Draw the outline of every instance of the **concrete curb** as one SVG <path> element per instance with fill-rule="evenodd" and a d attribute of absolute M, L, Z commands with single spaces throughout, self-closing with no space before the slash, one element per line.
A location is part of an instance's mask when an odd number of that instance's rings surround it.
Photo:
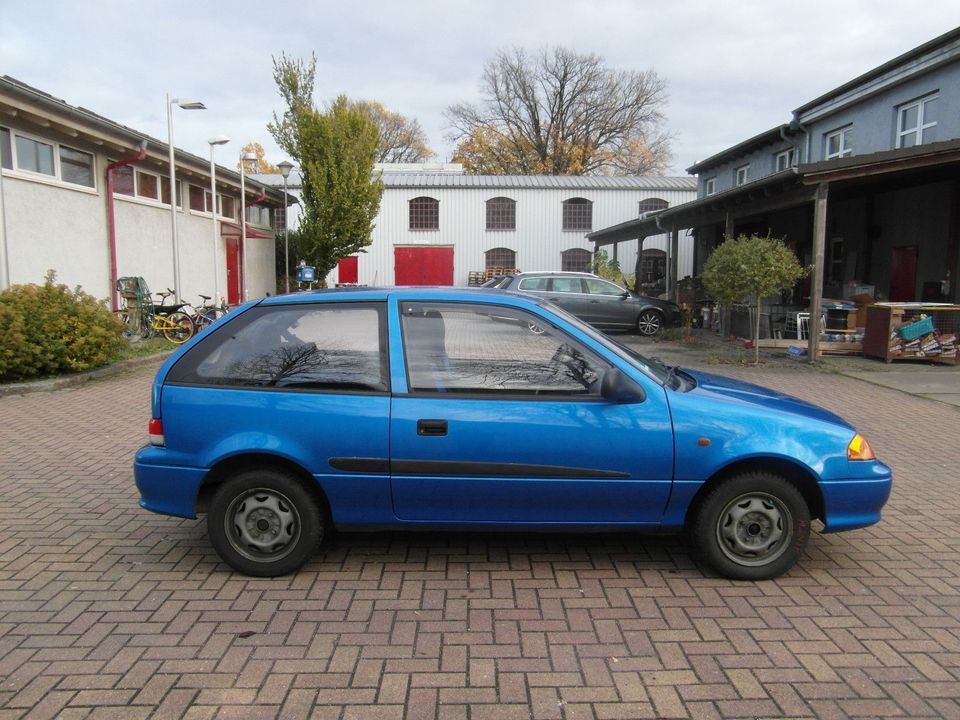
<path fill-rule="evenodd" d="M 170 350 L 146 356 L 134 358 L 109 365 L 78 373 L 40 380 L 0 385 L 0 398 L 15 395 L 21 395 L 36 392 L 52 391 L 81 385 L 91 380 L 112 376 L 128 370 L 147 365 L 168 358 L 175 350 Z"/>

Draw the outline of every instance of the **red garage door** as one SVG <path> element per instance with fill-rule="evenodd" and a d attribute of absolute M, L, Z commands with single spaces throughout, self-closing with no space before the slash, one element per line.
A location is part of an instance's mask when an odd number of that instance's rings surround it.
<path fill-rule="evenodd" d="M 338 284 L 356 284 L 358 280 L 358 256 L 348 256 L 341 259 L 338 264 Z"/>
<path fill-rule="evenodd" d="M 434 247 L 395 247 L 395 285 L 434 285 L 453 286 L 453 247 Z"/>

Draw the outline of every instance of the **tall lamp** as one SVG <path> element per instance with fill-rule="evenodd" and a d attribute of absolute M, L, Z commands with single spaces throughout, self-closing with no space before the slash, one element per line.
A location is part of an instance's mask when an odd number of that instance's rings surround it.
<path fill-rule="evenodd" d="M 214 305 L 219 305 L 219 243 L 216 218 L 217 212 L 216 173 L 214 158 L 214 152 L 215 146 L 225 144 L 229 142 L 229 138 L 223 135 L 218 135 L 209 139 L 208 143 L 210 147 L 210 164 L 211 186 L 212 210 L 213 254 L 214 280 L 213 289 L 214 293 L 213 300 Z"/>
<path fill-rule="evenodd" d="M 242 301 L 246 302 L 249 298 L 247 286 L 247 269 L 246 214 L 245 183 L 246 163 L 257 160 L 257 156 L 254 152 L 242 150 L 240 157 L 241 202 L 241 250 L 242 256 L 241 261 L 242 265 L 241 278 L 241 293 Z"/>
<path fill-rule="evenodd" d="M 287 183 L 290 172 L 294 165 L 288 161 L 283 161 L 277 166 L 280 171 L 283 178 L 284 198 L 284 246 L 285 268 L 285 292 L 290 293 L 289 258 L 288 227 L 289 225 L 287 217 L 288 210 L 287 187 Z"/>
<path fill-rule="evenodd" d="M 168 128 L 169 173 L 170 183 L 172 242 L 173 266 L 173 274 L 175 298 L 179 298 L 180 292 L 179 251 L 176 207 L 176 179 L 173 132 L 173 117 L 172 108 L 174 104 L 185 110 L 206 110 L 205 106 L 201 101 L 181 98 L 172 98 L 166 93 L 166 104 Z"/>

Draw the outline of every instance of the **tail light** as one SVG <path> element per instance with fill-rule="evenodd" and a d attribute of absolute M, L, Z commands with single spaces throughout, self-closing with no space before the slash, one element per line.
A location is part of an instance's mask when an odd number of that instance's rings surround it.
<path fill-rule="evenodd" d="M 160 446 L 165 446 L 165 441 L 162 420 L 157 418 L 151 418 L 148 424 L 149 441 L 151 445 Z"/>
<path fill-rule="evenodd" d="M 847 449 L 847 454 L 848 460 L 862 461 L 867 460 L 875 460 L 876 457 L 870 445 L 864 437 L 858 433 L 854 437 L 850 442 Z"/>

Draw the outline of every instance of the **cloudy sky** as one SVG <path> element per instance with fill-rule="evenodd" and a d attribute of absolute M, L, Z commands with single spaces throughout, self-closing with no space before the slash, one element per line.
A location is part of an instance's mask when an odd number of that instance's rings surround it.
<path fill-rule="evenodd" d="M 206 158 L 208 137 L 225 134 L 234 142 L 218 150 L 217 162 L 229 166 L 244 142 L 261 141 L 274 164 L 284 159 L 265 128 L 274 110 L 283 110 L 272 79 L 272 57 L 284 52 L 293 57 L 318 56 L 317 101 L 321 103 L 340 94 L 377 101 L 421 123 L 439 160 L 448 160 L 452 149 L 443 112 L 452 103 L 475 100 L 482 66 L 498 49 L 515 46 L 533 49 L 555 43 L 603 56 L 610 66 L 625 69 L 655 69 L 668 83 L 667 128 L 675 135 L 672 174 L 684 174 L 685 168 L 737 142 L 789 120 L 790 110 L 867 70 L 959 25 L 960 1 L 930 0 L 917 12 L 901 0 L 814 0 L 801 4 L 770 0 L 716 1 L 588 0 L 386 0 L 278 2 L 234 2 L 110 0 L 24 2 L 0 0 L 0 72 L 154 137 L 166 140 L 165 93 L 203 100 L 209 110 L 198 112 L 175 111 L 175 144 Z"/>

